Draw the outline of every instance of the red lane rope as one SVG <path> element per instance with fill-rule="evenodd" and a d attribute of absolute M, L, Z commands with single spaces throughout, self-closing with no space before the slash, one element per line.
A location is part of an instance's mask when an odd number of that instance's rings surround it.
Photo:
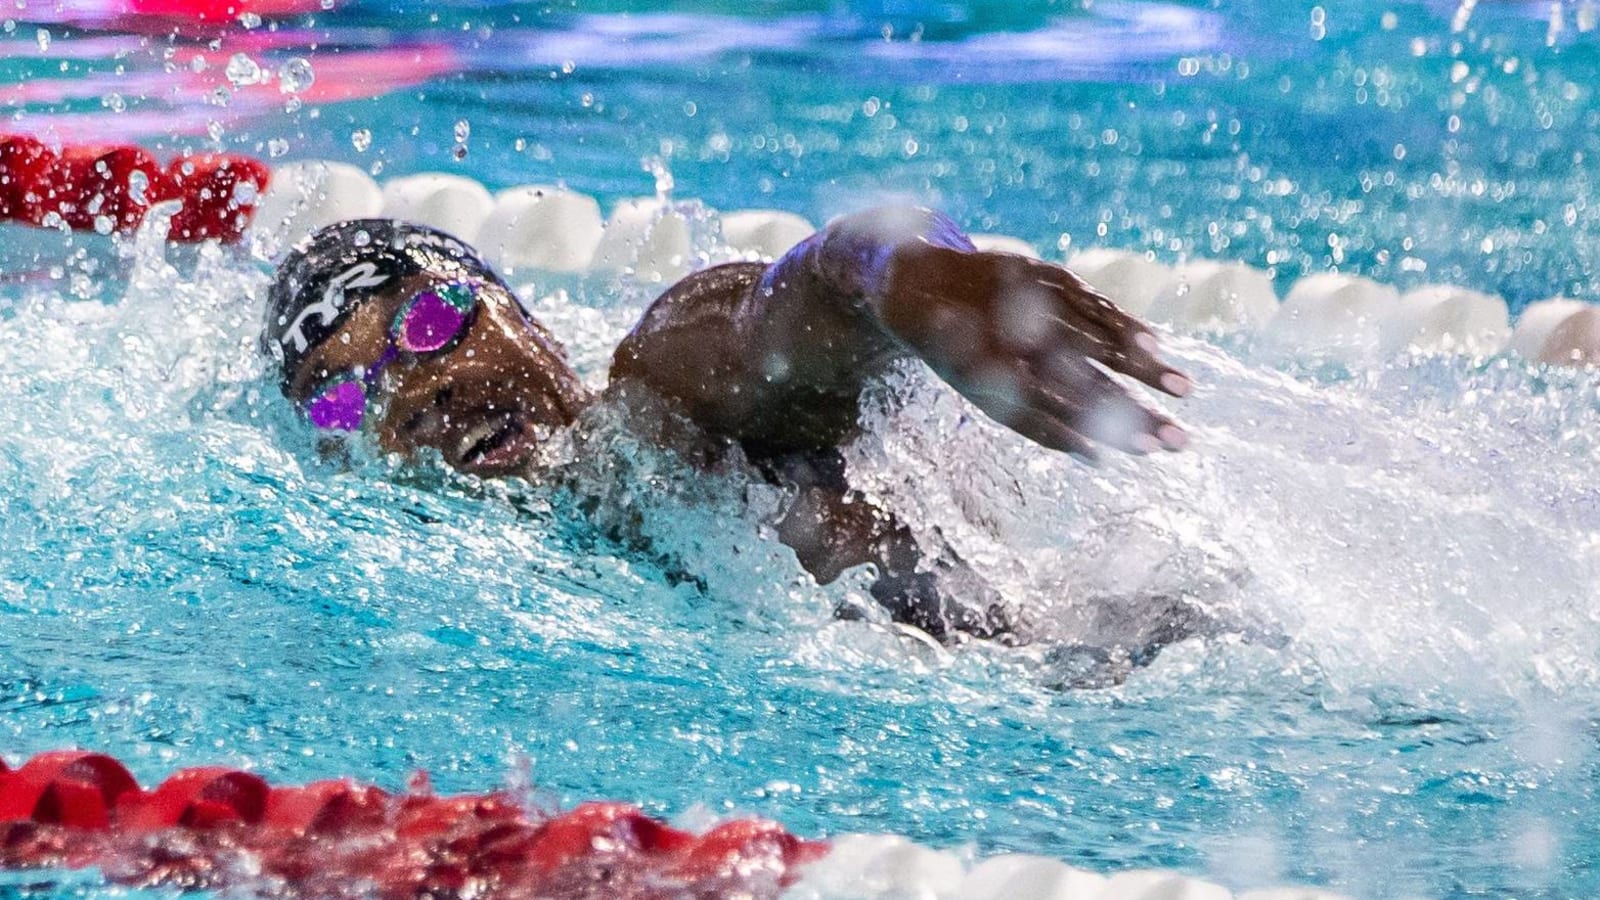
<path fill-rule="evenodd" d="M 398 794 L 340 779 L 293 787 L 273 787 L 256 774 L 219 767 L 184 768 L 145 792 L 122 764 L 110 756 L 79 750 L 40 753 L 13 771 L 0 760 L 0 868 L 97 867 L 113 882 L 138 887 L 201 889 L 244 888 L 308 898 L 620 897 L 625 898 L 776 896 L 797 878 L 797 867 L 826 854 L 826 844 L 801 840 L 774 823 L 754 819 L 725 822 L 700 835 L 671 828 L 622 803 L 586 803 L 560 814 L 531 812 L 508 793 L 440 797 L 419 786 Z"/>
<path fill-rule="evenodd" d="M 203 154 L 180 156 L 163 165 L 148 150 L 135 146 L 68 146 L 58 151 L 34 137 L 0 135 L 0 220 L 12 220 L 40 227 L 67 227 L 75 230 L 128 233 L 136 229 L 154 204 L 178 199 L 183 206 L 173 219 L 169 238 L 183 243 L 214 239 L 235 242 L 249 223 L 258 196 L 271 179 L 268 167 L 261 161 L 237 154 Z"/>
<path fill-rule="evenodd" d="M 123 0 L 104 4 L 108 9 L 117 13 L 226 24 L 246 13 L 253 13 L 265 17 L 283 17 L 317 12 L 332 6 L 323 6 L 315 0 Z"/>

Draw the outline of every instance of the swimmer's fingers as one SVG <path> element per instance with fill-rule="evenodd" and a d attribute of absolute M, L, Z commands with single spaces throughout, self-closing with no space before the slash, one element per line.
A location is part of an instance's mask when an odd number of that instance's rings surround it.
<path fill-rule="evenodd" d="M 973 373 L 962 379 L 963 393 L 993 419 L 1021 435 L 1049 449 L 1066 452 L 1092 463 L 1098 460 L 1096 442 L 1133 454 L 1145 454 L 1159 449 L 1178 450 L 1187 443 L 1187 434 L 1170 419 L 1143 406 L 1125 390 L 1084 358 L 1063 352 L 1048 366 L 1018 364 L 989 369 L 981 374 Z"/>
<path fill-rule="evenodd" d="M 1093 459 L 1095 441 L 1133 453 L 1179 448 L 1187 440 L 1182 430 L 1166 417 L 1146 409 L 1106 372 L 1126 375 L 1179 397 L 1188 391 L 1188 380 L 1158 359 L 1150 330 L 1070 272 L 1050 264 L 1010 254 L 960 251 L 920 244 L 898 253 L 889 290 L 877 305 L 883 326 L 929 363 L 938 374 L 994 420 L 1046 447 Z"/>
<path fill-rule="evenodd" d="M 1023 409 L 1012 415 L 1009 421 L 1003 422 L 1007 427 L 1024 437 L 1046 448 L 1070 454 L 1091 465 L 1098 463 L 1099 455 L 1091 441 L 1058 418 L 1039 410 Z"/>
<path fill-rule="evenodd" d="M 1075 414 L 1069 411 L 1061 401 L 1043 395 L 1036 379 L 1022 361 L 1013 360 L 1008 363 L 994 361 L 982 367 L 945 376 L 965 397 L 996 422 L 1047 448 L 1072 454 L 1091 462 L 1098 458 L 1092 441 L 1074 427 Z"/>
<path fill-rule="evenodd" d="M 1157 338 L 1146 324 L 1116 307 L 1114 303 L 1070 271 L 1056 266 L 1041 264 L 1065 308 L 1060 321 L 1071 333 L 1068 340 L 1081 346 L 1085 354 L 1113 371 L 1127 375 L 1153 388 L 1175 397 L 1187 396 L 1192 386 L 1187 376 L 1159 359 Z"/>
<path fill-rule="evenodd" d="M 1150 330 L 1131 318 L 1135 326 L 1122 334 L 1123 344 L 1117 350 L 1096 358 L 1111 370 L 1131 377 L 1157 390 L 1178 398 L 1187 396 L 1193 385 L 1187 375 L 1161 361 L 1156 355 L 1158 341 Z"/>
<path fill-rule="evenodd" d="M 1175 451 L 1187 446 L 1187 433 L 1168 417 L 1143 405 L 1118 384 L 1088 362 L 1066 356 L 1032 368 L 1033 380 L 1029 387 L 1032 406 L 1055 417 L 1078 433 L 1125 452 L 1142 455 L 1160 449 Z"/>

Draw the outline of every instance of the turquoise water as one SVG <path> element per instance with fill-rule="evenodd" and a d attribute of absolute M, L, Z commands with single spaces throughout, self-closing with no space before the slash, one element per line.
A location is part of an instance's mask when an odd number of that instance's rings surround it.
<path fill-rule="evenodd" d="M 396 786 L 422 767 L 446 790 L 531 782 L 553 799 L 624 798 L 689 822 L 737 811 L 772 816 L 802 834 L 895 831 L 932 846 L 1039 852 L 1094 869 L 1171 866 L 1242 888 L 1297 880 L 1361 896 L 1584 896 L 1600 892 L 1595 792 L 1600 701 L 1600 494 L 1595 487 L 1598 386 L 1590 374 L 1532 372 L 1513 360 L 1425 359 L 1357 372 L 1301 365 L 1245 341 L 1167 340 L 1202 389 L 1173 409 L 1196 434 L 1192 452 L 1087 470 L 1000 433 L 916 369 L 887 387 L 850 459 L 853 476 L 928 533 L 939 531 L 1059 637 L 1031 648 L 935 651 L 872 624 L 831 621 L 859 581 L 818 589 L 760 522 L 776 498 L 741 466 L 699 474 L 599 409 L 551 453 L 551 483 L 488 484 L 381 459 L 323 463 L 254 355 L 264 268 L 244 251 L 158 254 L 7 228 L 0 337 L 0 746 L 13 756 L 75 743 L 118 753 L 147 782 L 178 765 L 227 761 L 288 782 L 348 773 Z M 34 4 L 17 12 L 0 71 L 34 92 L 16 106 L 19 128 L 97 128 L 160 148 L 219 145 L 279 158 L 335 157 L 392 174 L 457 170 L 496 186 L 557 180 L 608 200 L 651 193 L 666 170 L 677 194 L 719 208 L 779 206 L 819 220 L 878 198 L 932 202 L 974 230 L 1016 233 L 1051 255 L 1104 244 L 1271 266 L 1281 284 L 1333 265 L 1405 287 L 1442 280 L 1502 294 L 1516 306 L 1558 293 L 1599 300 L 1594 291 L 1597 37 L 1584 4 L 1552 4 L 1284 3 L 858 3 L 733 5 L 359 5 L 223 35 L 267 70 L 304 55 L 324 88 L 339 83 L 339 59 L 420 46 L 455 70 L 392 87 L 367 100 L 300 102 L 274 85 L 235 86 L 225 104 L 185 79 L 198 44 L 73 23 Z M 1119 687 L 1064 691 L 1071 667 L 1059 651 L 1102 611 L 1134 621 L 1158 616 L 1152 596 L 1183 596 L 1247 628 L 1171 648 Z M 590 377 L 655 288 L 597 277 L 565 283 L 568 297 L 529 296 Z M 96 881 L 30 873 L 41 894 L 96 894 Z"/>

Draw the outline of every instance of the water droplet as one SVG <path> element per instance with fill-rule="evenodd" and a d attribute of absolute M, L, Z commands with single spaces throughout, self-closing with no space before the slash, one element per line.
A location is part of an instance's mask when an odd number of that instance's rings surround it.
<path fill-rule="evenodd" d="M 656 195 L 663 200 L 668 199 L 675 186 L 674 179 L 666 161 L 657 155 L 645 158 L 642 162 L 643 168 L 654 177 Z"/>
<path fill-rule="evenodd" d="M 16 23 L 14 19 L 6 19 L 3 25 L 4 31 L 9 34 L 14 32 L 16 29 Z"/>
<path fill-rule="evenodd" d="M 456 142 L 464 144 L 468 141 L 471 133 L 471 129 L 470 122 L 464 118 L 456 122 L 454 126 L 454 137 Z"/>
<path fill-rule="evenodd" d="M 238 17 L 238 22 L 246 29 L 252 29 L 260 26 L 263 20 L 259 15 L 252 12 L 243 12 Z"/>
<path fill-rule="evenodd" d="M 38 47 L 41 53 L 47 52 L 51 42 L 51 35 L 48 29 L 41 28 L 36 31 L 36 39 Z"/>
<path fill-rule="evenodd" d="M 363 247 L 368 246 L 371 242 L 371 235 L 366 230 L 362 229 L 357 231 L 352 239 L 352 243 L 358 247 Z"/>
<path fill-rule="evenodd" d="M 351 135 L 351 142 L 354 148 L 359 152 L 365 152 L 370 148 L 372 140 L 372 135 L 370 129 L 362 128 L 354 131 Z"/>
<path fill-rule="evenodd" d="M 147 203 L 147 193 L 150 182 L 148 175 L 141 170 L 135 169 L 130 174 L 128 180 L 130 198 L 140 205 Z"/>
<path fill-rule="evenodd" d="M 259 194 L 259 189 L 253 181 L 245 180 L 236 184 L 233 191 L 232 204 L 236 207 L 246 206 L 255 202 Z"/>
<path fill-rule="evenodd" d="M 464 145 L 458 145 L 453 149 L 452 154 L 453 158 L 458 161 L 465 159 L 468 154 L 468 148 Z"/>
<path fill-rule="evenodd" d="M 117 93 L 113 92 L 105 95 L 101 98 L 102 106 L 116 113 L 122 113 L 126 108 L 126 104 L 123 97 Z"/>
<path fill-rule="evenodd" d="M 262 77 L 262 71 L 258 64 L 245 53 L 236 53 L 230 59 L 225 69 L 226 76 L 231 83 L 237 87 L 259 83 Z"/>
<path fill-rule="evenodd" d="M 296 93 L 306 90 L 314 83 L 315 77 L 311 63 L 303 57 L 293 57 L 283 63 L 278 70 L 279 88 L 281 93 Z"/>
<path fill-rule="evenodd" d="M 224 133 L 224 129 L 221 123 L 216 120 L 210 120 L 207 125 L 207 132 L 213 141 L 220 141 Z"/>
<path fill-rule="evenodd" d="M 514 141 L 514 150 L 519 153 L 524 152 L 527 147 L 527 142 L 525 138 L 519 137 Z"/>
<path fill-rule="evenodd" d="M 200 54 L 196 54 L 191 60 L 189 64 L 190 70 L 197 74 L 205 71 L 208 67 L 208 63 L 205 57 Z"/>
<path fill-rule="evenodd" d="M 282 156 L 288 152 L 289 148 L 289 142 L 281 138 L 275 138 L 269 140 L 267 145 L 269 157 L 274 158 Z"/>

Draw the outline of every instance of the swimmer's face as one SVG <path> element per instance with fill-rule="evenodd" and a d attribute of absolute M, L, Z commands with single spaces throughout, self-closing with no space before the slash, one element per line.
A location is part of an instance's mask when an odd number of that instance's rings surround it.
<path fill-rule="evenodd" d="M 391 292 L 364 301 L 336 332 L 306 355 L 296 368 L 287 393 L 301 407 L 330 384 L 362 377 L 382 364 L 375 377 L 366 377 L 367 400 L 362 430 L 372 434 L 385 451 L 409 454 L 424 446 L 436 449 L 452 467 L 486 477 L 524 472 L 539 443 L 554 430 L 571 423 L 588 398 L 580 380 L 567 363 L 560 348 L 541 326 L 527 318 L 514 298 L 501 284 L 473 281 L 476 305 L 458 336 L 435 354 L 393 353 L 393 330 L 398 312 L 421 293 L 452 285 L 424 272 L 399 281 Z"/>

